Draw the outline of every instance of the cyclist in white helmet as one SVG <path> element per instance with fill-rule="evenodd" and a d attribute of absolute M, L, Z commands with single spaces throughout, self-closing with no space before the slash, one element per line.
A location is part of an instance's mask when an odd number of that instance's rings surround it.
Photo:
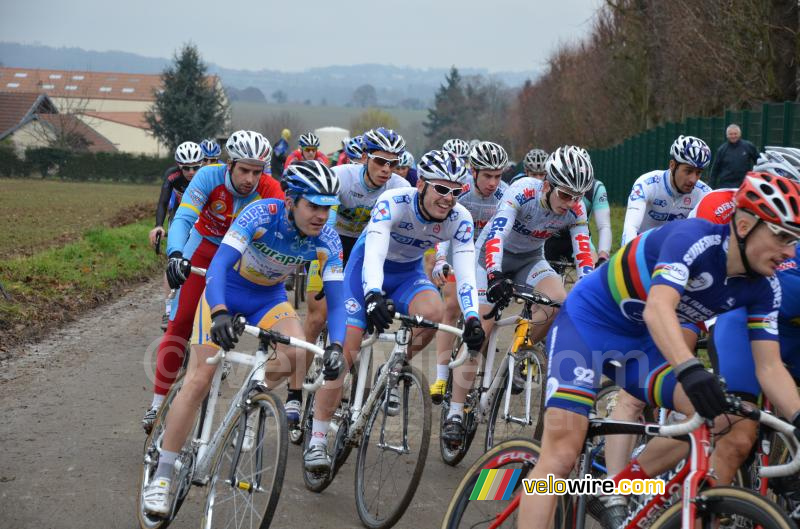
<path fill-rule="evenodd" d="M 673 143 L 670 149 L 669 167 L 664 170 L 657 170 L 642 174 L 634 183 L 628 201 L 622 236 L 621 245 L 625 244 L 641 233 L 675 219 L 686 218 L 703 196 L 712 189 L 700 180 L 704 169 L 709 166 L 711 159 L 711 152 L 704 140 L 691 136 L 679 136 Z"/>
<path fill-rule="evenodd" d="M 452 153 L 463 162 L 466 162 L 472 150 L 469 143 L 464 140 L 457 138 L 453 138 L 445 141 L 442 147 L 443 151 Z"/>
<path fill-rule="evenodd" d="M 312 131 L 301 135 L 298 139 L 298 149 L 291 153 L 287 158 L 284 165 L 284 169 L 288 168 L 293 162 L 305 160 L 315 160 L 320 162 L 329 167 L 330 162 L 326 155 L 319 151 L 320 145 L 320 139 Z"/>
<path fill-rule="evenodd" d="M 546 173 L 545 164 L 548 157 L 548 153 L 541 149 L 531 149 L 525 156 L 523 160 L 523 172 L 518 174 L 512 178 L 511 183 L 513 183 L 517 180 L 524 177 L 533 177 L 541 180 L 545 178 Z"/>
<path fill-rule="evenodd" d="M 500 201 L 508 185 L 500 179 L 508 163 L 508 157 L 504 148 L 498 144 L 489 141 L 479 143 L 469 156 L 471 178 L 468 178 L 458 202 L 466 208 L 472 216 L 475 229 L 474 239 L 478 238 L 484 227 L 496 212 Z M 441 288 L 445 309 L 443 323 L 454 326 L 459 314 L 455 277 L 451 274 L 445 274 L 445 270 L 451 266 L 452 258 L 448 241 L 437 245 L 436 260 L 431 275 L 433 282 Z M 437 361 L 436 374 L 430 389 L 431 398 L 434 404 L 439 404 L 444 396 L 449 369 L 448 364 L 454 340 L 451 334 L 439 332 L 436 338 Z"/>

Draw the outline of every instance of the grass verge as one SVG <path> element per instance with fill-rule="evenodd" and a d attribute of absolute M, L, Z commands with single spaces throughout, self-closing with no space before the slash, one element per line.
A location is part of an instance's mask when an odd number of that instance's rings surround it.
<path fill-rule="evenodd" d="M 123 291 L 125 286 L 148 279 L 164 267 L 162 261 L 154 255 L 152 247 L 147 243 L 147 235 L 152 223 L 148 220 L 114 228 L 97 228 L 86 231 L 80 240 L 26 257 L 0 260 L 0 280 L 11 301 L 0 295 L 0 350 L 7 350 L 12 346 L 39 336 L 45 328 L 61 324 L 78 316 L 84 311 L 112 299 Z"/>

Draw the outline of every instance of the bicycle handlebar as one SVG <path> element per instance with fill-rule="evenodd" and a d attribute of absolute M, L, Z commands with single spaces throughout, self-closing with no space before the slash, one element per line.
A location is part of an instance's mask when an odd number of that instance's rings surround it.
<path fill-rule="evenodd" d="M 529 293 L 518 290 L 515 288 L 511 297 L 518 303 L 527 303 L 556 308 L 561 308 L 561 302 L 554 301 L 540 293 L 535 291 Z M 484 316 L 484 319 L 488 320 L 493 319 L 498 320 L 506 306 L 496 303 L 489 313 Z"/>

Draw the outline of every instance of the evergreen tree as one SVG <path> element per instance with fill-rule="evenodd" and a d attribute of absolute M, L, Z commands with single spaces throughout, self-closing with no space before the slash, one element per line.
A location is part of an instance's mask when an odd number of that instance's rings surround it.
<path fill-rule="evenodd" d="M 433 148 L 440 148 L 443 142 L 452 137 L 461 137 L 466 116 L 465 97 L 462 79 L 457 69 L 453 66 L 445 78 L 445 82 L 435 94 L 434 107 L 428 109 L 428 119 L 423 124 L 426 136 L 429 140 L 429 145 Z"/>
<path fill-rule="evenodd" d="M 156 100 L 145 116 L 153 135 L 173 150 L 184 141 L 198 141 L 208 137 L 215 137 L 223 132 L 228 118 L 228 106 L 223 90 L 207 77 L 207 69 L 194 45 L 187 44 L 174 56 L 174 62 L 162 74 L 163 90 L 156 95 Z"/>

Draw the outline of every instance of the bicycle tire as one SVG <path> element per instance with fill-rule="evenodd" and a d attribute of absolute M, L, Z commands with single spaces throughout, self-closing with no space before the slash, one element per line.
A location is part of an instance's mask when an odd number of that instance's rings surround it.
<path fill-rule="evenodd" d="M 439 445 L 441 458 L 446 465 L 455 467 L 461 462 L 468 452 L 477 430 L 477 426 L 475 423 L 474 410 L 465 411 L 464 416 L 465 437 L 462 443 L 457 449 L 453 450 L 444 441 L 442 437 L 443 428 L 449 412 L 449 406 L 452 394 L 452 370 L 448 376 L 444 399 L 441 405 L 441 412 L 439 424 Z"/>
<path fill-rule="evenodd" d="M 748 490 L 732 487 L 715 487 L 701 491 L 697 498 L 693 499 L 700 513 L 742 517 L 750 520 L 764 529 L 796 529 L 795 525 L 788 517 L 775 503 Z M 682 505 L 679 501 L 668 509 L 652 523 L 651 529 L 676 529 L 681 527 Z M 743 526 L 738 521 L 736 527 Z"/>
<path fill-rule="evenodd" d="M 250 528 L 266 529 L 270 526 L 280 496 L 285 474 L 288 446 L 288 435 L 285 412 L 282 401 L 272 393 L 258 393 L 250 398 L 248 408 L 239 408 L 226 429 L 221 435 L 221 441 L 213 458 L 204 514 L 201 527 L 208 529 L 214 527 L 215 518 L 223 524 L 229 523 L 232 519 L 224 514 L 224 508 L 242 505 L 247 514 L 240 519 L 250 518 Z M 259 413 L 253 446 L 248 450 L 243 450 L 246 422 L 251 413 Z M 249 506 L 249 500 L 264 492 L 269 493 L 261 520 L 255 520 L 258 525 L 253 525 L 253 514 L 261 514 L 262 509 Z M 263 474 L 269 481 L 267 489 L 264 481 L 259 482 L 257 477 Z M 231 494 L 231 500 L 217 497 L 220 492 Z M 267 457 L 274 460 L 268 469 L 264 465 Z M 217 505 L 223 508 L 222 512 L 214 512 Z M 236 480 L 235 486 L 231 484 L 230 476 Z M 228 464 L 236 468 L 232 474 Z M 261 453 L 265 449 L 270 450 L 265 454 Z M 252 469 L 248 463 L 248 458 L 252 463 Z M 269 434 L 269 440 L 264 439 Z"/>
<path fill-rule="evenodd" d="M 355 494 L 357 511 L 363 524 L 370 529 L 385 529 L 393 526 L 401 518 L 414 496 L 424 468 L 430 442 L 431 424 L 431 405 L 428 382 L 423 374 L 414 367 L 405 364 L 398 379 L 397 388 L 401 393 L 400 412 L 393 417 L 385 415 L 387 407 L 386 398 L 371 410 L 359 448 L 356 466 L 355 485 Z M 378 487 L 369 487 L 366 483 L 365 471 L 367 467 L 368 451 L 372 446 L 373 428 L 376 424 L 380 429 L 384 419 L 398 419 L 391 422 L 400 425 L 402 432 L 403 416 L 408 421 L 406 425 L 413 425 L 419 417 L 422 423 L 416 462 L 413 466 L 408 484 L 402 492 L 395 487 L 395 492 L 390 493 L 391 500 L 400 500 L 383 515 L 379 511 L 386 502 L 379 499 L 375 502 L 368 501 L 365 496 L 368 490 L 376 490 L 379 494 L 385 482 L 380 483 Z M 394 458 L 389 467 L 393 470 L 388 475 L 395 477 L 411 464 L 395 465 L 399 458 Z M 410 402 L 412 386 L 416 386 L 414 402 Z M 380 460 L 388 452 L 401 455 L 391 450 L 382 450 Z M 393 440 L 386 438 L 387 433 L 384 428 L 384 440 L 388 446 Z M 414 452 L 414 447 L 409 445 L 409 454 Z M 373 388 L 377 391 L 386 391 L 386 388 Z M 409 418 L 410 413 L 415 413 L 414 419 Z M 370 508 L 377 507 L 374 514 Z M 379 448 L 376 443 L 374 453 Z M 405 431 L 410 435 L 409 427 Z M 383 476 L 383 472 L 378 473 Z"/>
<path fill-rule="evenodd" d="M 446 510 L 441 527 L 443 529 L 456 529 L 462 527 L 482 527 L 481 521 L 487 526 L 494 522 L 496 515 L 508 506 L 508 502 L 495 500 L 490 501 L 469 500 L 483 469 L 518 468 L 522 471 L 516 486 L 515 492 L 519 492 L 522 483 L 522 479 L 526 477 L 538 461 L 540 454 L 540 448 L 538 444 L 526 439 L 511 439 L 499 443 L 494 446 L 471 465 L 457 487 Z M 507 519 L 503 527 L 516 528 L 516 519 Z M 495 514 L 487 514 L 491 509 Z M 554 527 L 560 527 L 561 523 L 557 523 Z M 487 513 L 480 513 L 484 509 Z"/>
<path fill-rule="evenodd" d="M 532 438 L 537 441 L 541 440 L 544 424 L 544 406 L 546 390 L 546 372 L 547 360 L 543 352 L 538 349 L 531 349 L 531 359 L 536 359 L 528 365 L 531 366 L 536 365 L 538 373 L 531 375 L 531 420 L 535 422 L 531 425 L 522 425 L 505 421 L 501 417 L 501 409 L 505 400 L 507 384 L 511 383 L 511 374 L 506 370 L 500 388 L 494 395 L 492 401 L 489 405 L 489 413 L 485 437 L 484 450 L 488 451 L 494 445 L 504 440 L 514 438 Z M 515 395 L 513 391 L 511 396 L 510 411 L 514 402 L 518 403 L 524 412 L 524 401 L 525 395 L 524 391 Z M 507 425 L 510 430 L 498 437 L 497 433 L 498 421 Z"/>

